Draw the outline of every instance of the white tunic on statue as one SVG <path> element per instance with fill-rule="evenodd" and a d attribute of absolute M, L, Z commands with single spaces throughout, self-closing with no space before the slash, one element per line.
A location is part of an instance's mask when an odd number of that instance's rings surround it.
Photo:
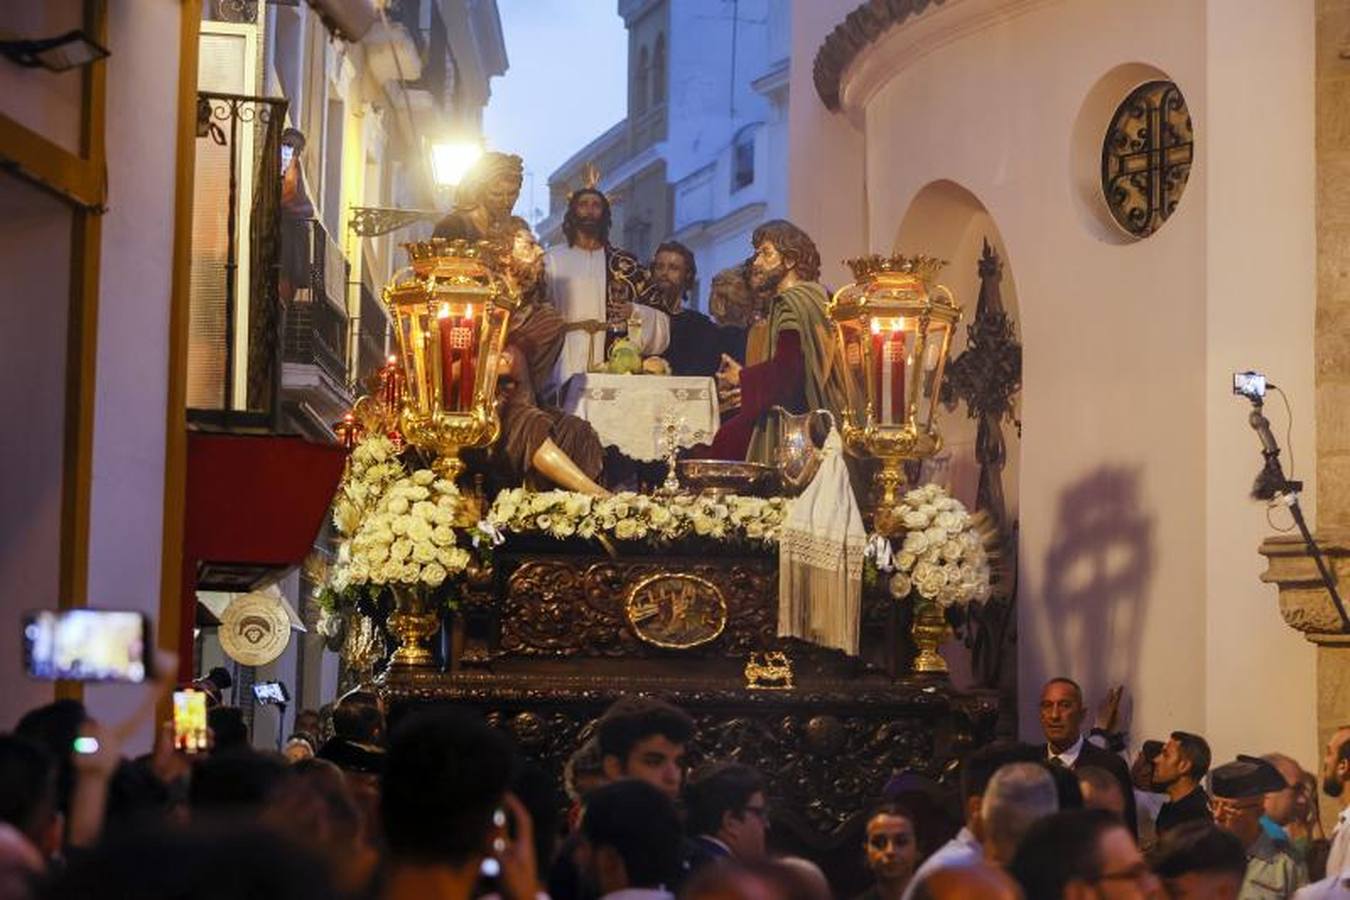
<path fill-rule="evenodd" d="M 550 248 L 545 255 L 546 286 L 550 300 L 568 324 L 588 320 L 606 321 L 606 261 L 604 249 L 588 250 L 563 245 Z M 586 372 L 591 354 L 598 364 L 604 361 L 605 332 L 588 335 L 585 331 L 575 330 L 567 333 L 548 389 L 560 388 L 573 375 Z M 641 321 L 641 343 L 639 350 L 644 356 L 657 355 L 665 351 L 669 343 L 669 317 L 662 311 L 640 304 L 633 305 Z"/>

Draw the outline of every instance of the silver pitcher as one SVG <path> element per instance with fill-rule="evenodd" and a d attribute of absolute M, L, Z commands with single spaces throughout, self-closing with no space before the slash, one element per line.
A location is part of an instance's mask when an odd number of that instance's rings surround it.
<path fill-rule="evenodd" d="M 769 410 L 777 415 L 778 438 L 775 463 L 785 495 L 794 496 L 801 493 L 813 478 L 821 462 L 821 449 L 830 432 L 835 426 L 835 418 L 829 410 L 819 409 L 800 414 L 792 414 L 779 405 Z"/>

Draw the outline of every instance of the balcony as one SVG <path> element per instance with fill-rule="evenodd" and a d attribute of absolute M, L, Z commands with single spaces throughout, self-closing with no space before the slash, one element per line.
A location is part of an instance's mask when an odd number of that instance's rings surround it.
<path fill-rule="evenodd" d="M 340 418 L 350 406 L 353 398 L 349 386 L 348 350 L 350 325 L 345 303 L 349 265 L 341 250 L 318 219 L 309 219 L 296 224 L 308 231 L 308 245 L 311 251 L 308 283 L 297 287 L 286 306 L 286 317 L 282 345 L 282 398 L 290 429 L 315 438 L 332 438 L 330 423 Z"/>
<path fill-rule="evenodd" d="M 355 323 L 357 328 L 356 365 L 353 382 L 358 387 L 386 362 L 389 321 L 385 308 L 367 283 L 363 282 L 360 287 L 359 317 Z"/>

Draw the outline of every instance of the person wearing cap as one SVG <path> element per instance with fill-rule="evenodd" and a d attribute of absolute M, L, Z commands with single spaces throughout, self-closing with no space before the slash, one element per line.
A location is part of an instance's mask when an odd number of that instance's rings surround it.
<path fill-rule="evenodd" d="M 1184 822 L 1197 820 L 1210 821 L 1209 803 L 1210 799 L 1200 782 L 1208 771 L 1211 759 L 1210 749 L 1204 738 L 1188 732 L 1174 731 L 1153 761 L 1153 785 L 1168 794 L 1168 801 L 1160 808 L 1156 818 L 1156 830 L 1159 838 L 1169 830 Z"/>
<path fill-rule="evenodd" d="M 1212 795 L 1211 812 L 1217 825 L 1233 834 L 1242 844 L 1247 857 L 1247 866 L 1238 900 L 1271 900 L 1289 897 L 1308 880 L 1306 868 L 1293 856 L 1288 847 L 1277 842 L 1263 829 L 1260 822 L 1265 794 L 1282 789 L 1286 781 L 1269 762 L 1254 756 L 1239 755 L 1236 760 L 1214 769 L 1211 780 Z"/>

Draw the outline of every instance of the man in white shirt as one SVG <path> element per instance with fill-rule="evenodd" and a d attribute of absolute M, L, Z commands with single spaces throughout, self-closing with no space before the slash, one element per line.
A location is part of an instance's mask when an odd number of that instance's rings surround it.
<path fill-rule="evenodd" d="M 1327 862 L 1326 874 L 1331 877 L 1350 873 L 1350 793 L 1345 789 L 1350 780 L 1350 724 L 1338 728 L 1328 741 L 1322 769 L 1322 789 L 1327 795 L 1338 799 L 1341 807 Z"/>
<path fill-rule="evenodd" d="M 669 343 L 670 322 L 667 313 L 644 303 L 651 293 L 650 276 L 633 255 L 610 244 L 611 210 L 606 196 L 595 188 L 582 188 L 571 195 L 562 228 L 568 244 L 551 247 L 545 254 L 546 284 L 549 298 L 569 327 L 549 388 L 558 389 L 573 375 L 586 372 L 590 364 L 604 362 L 610 342 L 628 332 L 628 320 L 635 315 L 642 325 L 638 349 L 644 357 L 664 353 Z"/>
<path fill-rule="evenodd" d="M 961 772 L 961 791 L 965 809 L 965 825 L 956 836 L 935 851 L 917 868 L 901 899 L 912 900 L 919 886 L 926 878 L 939 870 L 983 865 L 985 858 L 983 843 L 985 828 L 982 816 L 983 797 L 995 773 L 1005 764 L 1027 761 L 1035 752 L 1022 745 L 1003 744 L 986 747 L 974 752 L 966 759 Z"/>

